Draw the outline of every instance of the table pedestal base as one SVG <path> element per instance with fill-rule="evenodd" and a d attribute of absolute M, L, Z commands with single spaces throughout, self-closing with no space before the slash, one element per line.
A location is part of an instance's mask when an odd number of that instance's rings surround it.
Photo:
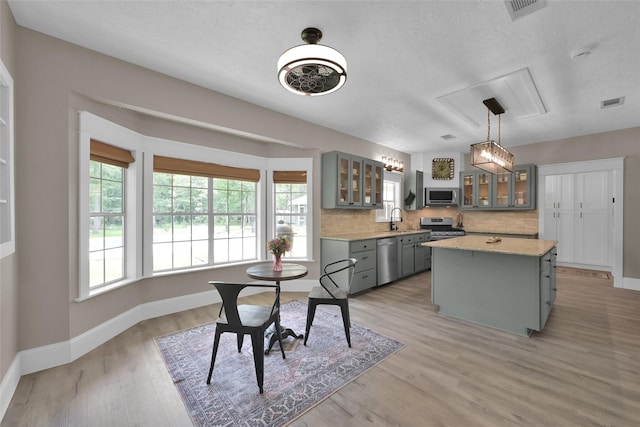
<path fill-rule="evenodd" d="M 268 355 L 274 344 L 278 339 L 277 335 L 275 331 L 275 326 L 273 326 L 268 329 L 266 336 L 269 340 L 268 348 L 265 351 L 265 355 Z M 293 337 L 297 339 L 305 338 L 303 334 L 297 334 L 290 328 L 284 327 L 286 326 L 281 325 L 281 334 L 283 342 L 287 337 Z"/>

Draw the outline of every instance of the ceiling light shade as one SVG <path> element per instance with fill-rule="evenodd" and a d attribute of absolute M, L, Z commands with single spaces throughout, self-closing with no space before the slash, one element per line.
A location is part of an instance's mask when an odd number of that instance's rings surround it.
<path fill-rule="evenodd" d="M 471 145 L 471 165 L 477 167 L 493 174 L 509 172 L 513 172 L 514 160 L 514 156 L 505 148 L 500 145 L 500 115 L 505 111 L 495 98 L 491 98 L 483 101 L 487 108 L 488 125 L 487 140 L 482 142 Z M 498 141 L 491 140 L 490 133 L 490 111 L 498 116 Z"/>
<path fill-rule="evenodd" d="M 277 62 L 278 78 L 283 87 L 295 94 L 307 96 L 315 96 L 328 94 L 336 91 L 342 87 L 346 81 L 347 73 L 347 65 L 346 60 L 342 54 L 331 47 L 317 44 L 322 36 L 321 31 L 315 28 L 307 28 L 302 32 L 301 37 L 307 44 L 294 47 L 284 52 Z"/>

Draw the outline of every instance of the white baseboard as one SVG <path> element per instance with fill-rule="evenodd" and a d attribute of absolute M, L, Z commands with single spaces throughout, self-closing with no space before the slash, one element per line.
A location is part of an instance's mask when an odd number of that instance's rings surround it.
<path fill-rule="evenodd" d="M 14 358 L 8 370 L 0 383 L 0 421 L 2 420 L 18 385 L 21 376 L 20 361 L 20 356 L 18 353 Z"/>
<path fill-rule="evenodd" d="M 219 293 L 213 290 L 141 304 L 67 341 L 26 350 L 19 352 L 20 360 L 20 376 L 72 362 L 92 350 L 141 321 L 186 310 L 216 303 L 220 301 Z M 316 280 L 297 280 L 289 284 L 283 285 L 284 291 L 299 292 L 308 292 L 316 284 Z M 246 295 L 250 294 L 249 290 Z"/>
<path fill-rule="evenodd" d="M 640 291 L 640 279 L 630 278 L 623 278 L 623 281 L 622 286 L 613 285 L 624 289 L 628 289 L 633 290 Z"/>

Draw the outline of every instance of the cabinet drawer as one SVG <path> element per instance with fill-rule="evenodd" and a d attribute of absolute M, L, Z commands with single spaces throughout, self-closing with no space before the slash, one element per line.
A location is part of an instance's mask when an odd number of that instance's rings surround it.
<path fill-rule="evenodd" d="M 430 240 L 429 234 L 428 233 L 424 233 L 422 234 L 417 234 L 415 237 L 415 242 L 418 243 L 426 242 Z"/>
<path fill-rule="evenodd" d="M 371 251 L 366 251 L 355 253 L 350 254 L 358 260 L 355 268 L 355 272 L 359 272 L 367 270 L 376 268 L 376 250 L 369 250 Z"/>
<path fill-rule="evenodd" d="M 376 239 L 370 239 L 368 240 L 362 240 L 354 241 L 350 242 L 350 246 L 349 248 L 351 253 L 358 252 L 372 250 L 376 248 Z"/>
<path fill-rule="evenodd" d="M 415 236 L 413 235 L 406 235 L 401 237 L 401 241 L 403 245 L 414 243 L 415 239 Z"/>
<path fill-rule="evenodd" d="M 372 288 L 376 285 L 377 276 L 376 275 L 376 269 L 371 269 L 373 270 L 368 270 L 359 272 L 354 274 L 352 281 L 350 293 L 352 294 L 356 293 Z"/>

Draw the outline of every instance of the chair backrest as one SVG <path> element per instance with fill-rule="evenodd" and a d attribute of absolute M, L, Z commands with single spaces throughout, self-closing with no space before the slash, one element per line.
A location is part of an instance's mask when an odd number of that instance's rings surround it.
<path fill-rule="evenodd" d="M 225 282 L 210 281 L 209 284 L 213 285 L 219 293 L 222 300 L 222 304 L 220 309 L 219 316 L 224 312 L 229 326 L 243 326 L 238 311 L 238 298 L 241 291 L 248 287 L 273 288 L 277 288 L 276 285 L 262 284 L 245 284 Z M 272 314 L 276 310 L 277 300 L 277 295 L 272 306 Z"/>
<path fill-rule="evenodd" d="M 323 269 L 324 273 L 319 279 L 320 285 L 334 298 L 336 298 L 336 290 L 340 289 L 344 291 L 348 294 L 350 290 L 352 280 L 357 262 L 357 258 L 347 258 L 327 264 Z"/>

